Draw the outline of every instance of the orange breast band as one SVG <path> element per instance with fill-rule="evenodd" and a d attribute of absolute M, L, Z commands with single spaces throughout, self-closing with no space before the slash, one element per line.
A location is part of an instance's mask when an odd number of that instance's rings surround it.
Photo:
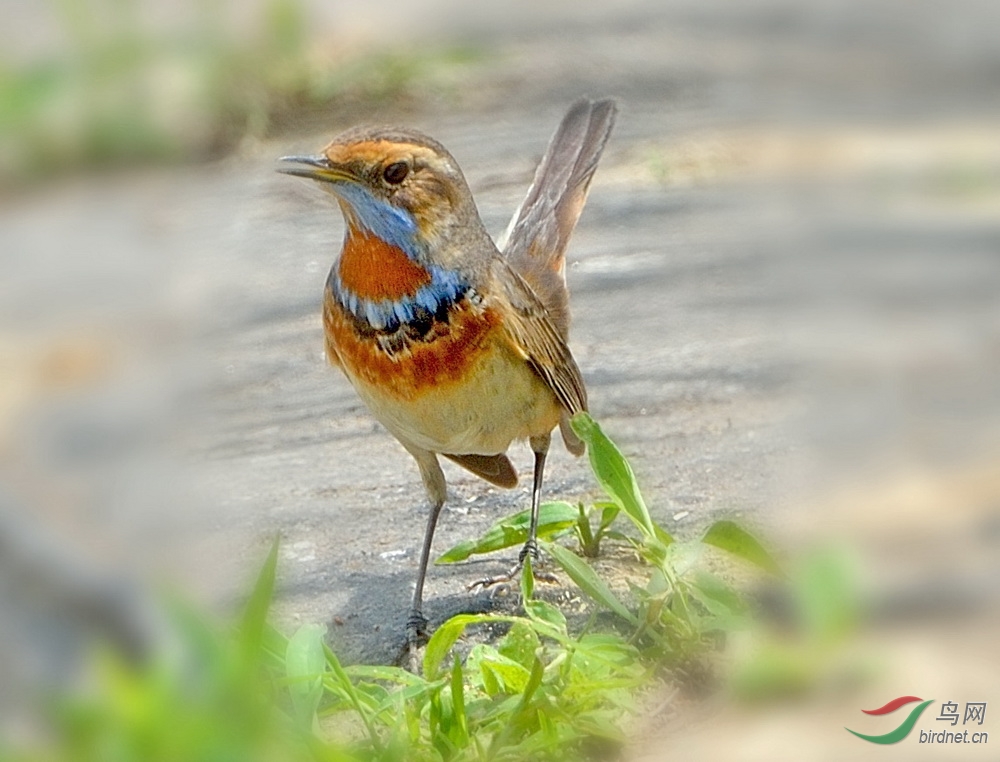
<path fill-rule="evenodd" d="M 406 350 L 394 356 L 385 352 L 374 337 L 359 335 L 353 326 L 351 319 L 335 301 L 328 288 L 325 298 L 323 312 L 327 354 L 332 362 L 363 382 L 401 399 L 414 399 L 424 392 L 463 380 L 480 362 L 484 353 L 497 345 L 490 337 L 499 327 L 499 315 L 492 310 L 479 312 L 466 307 L 453 310 L 450 323 L 440 326 L 440 333 L 430 341 L 413 341 Z"/>
<path fill-rule="evenodd" d="M 393 300 L 408 296 L 414 296 L 420 288 L 431 282 L 431 275 L 427 270 L 415 263 L 399 248 L 386 242 L 362 229 L 351 226 L 341 254 L 338 271 L 341 284 L 357 297 L 374 301 Z"/>

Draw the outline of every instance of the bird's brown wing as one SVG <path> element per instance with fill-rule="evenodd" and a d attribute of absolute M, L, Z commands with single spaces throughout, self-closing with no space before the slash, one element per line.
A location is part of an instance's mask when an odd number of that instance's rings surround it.
<path fill-rule="evenodd" d="M 502 324 L 513 347 L 552 391 L 566 412 L 571 416 L 587 409 L 586 392 L 579 369 L 564 338 L 554 324 L 546 307 L 521 275 L 514 271 L 505 259 L 496 259 L 492 267 L 493 285 L 505 298 L 496 300 L 497 305 L 503 312 Z"/>
<path fill-rule="evenodd" d="M 573 104 L 555 132 L 539 165 L 527 194 L 499 245 L 511 267 L 525 280 L 548 311 L 550 319 L 564 339 L 569 329 L 568 298 L 564 273 L 566 247 L 584 206 L 591 181 L 613 126 L 617 110 L 612 100 L 594 101 L 583 99 Z"/>

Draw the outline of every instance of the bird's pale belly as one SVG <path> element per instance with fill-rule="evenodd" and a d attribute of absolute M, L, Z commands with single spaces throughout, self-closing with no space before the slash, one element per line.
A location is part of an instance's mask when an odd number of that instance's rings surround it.
<path fill-rule="evenodd" d="M 506 451 L 512 440 L 547 434 L 559 423 L 561 409 L 553 393 L 533 371 L 505 337 L 497 316 L 489 310 L 474 312 L 465 310 L 453 315 L 448 332 L 430 342 L 416 342 L 393 358 L 382 351 L 370 338 L 358 336 L 345 316 L 335 309 L 327 309 L 325 316 L 330 359 L 341 367 L 376 418 L 400 440 L 434 452 L 456 454 L 494 454 Z"/>
<path fill-rule="evenodd" d="M 512 441 L 550 432 L 559 422 L 560 408 L 552 393 L 525 363 L 502 346 L 480 354 L 460 383 L 447 383 L 428 388 L 413 399 L 401 399 L 355 378 L 351 379 L 360 395 L 379 421 L 399 439 L 434 452 L 457 454 L 493 454 L 505 452 Z"/>

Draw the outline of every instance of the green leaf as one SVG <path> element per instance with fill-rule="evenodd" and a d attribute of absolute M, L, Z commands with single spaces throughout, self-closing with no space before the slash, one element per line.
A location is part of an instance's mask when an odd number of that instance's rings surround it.
<path fill-rule="evenodd" d="M 744 601 L 735 590 L 713 574 L 699 569 L 694 574 L 690 583 L 691 591 L 710 612 L 717 615 L 724 615 L 743 614 L 748 610 Z"/>
<path fill-rule="evenodd" d="M 502 692 L 510 694 L 518 694 L 522 692 L 527 684 L 530 676 L 529 669 L 515 661 L 498 654 L 482 657 L 479 662 L 480 668 L 484 673 L 489 673 L 494 683 Z"/>
<path fill-rule="evenodd" d="M 266 620 L 274 590 L 278 554 L 280 539 L 276 537 L 256 581 L 254 588 L 244 610 L 239 630 L 240 645 L 243 656 L 250 661 L 259 655 L 264 635 Z"/>
<path fill-rule="evenodd" d="M 532 666 L 529 678 L 514 708 L 509 712 L 501 729 L 492 739 L 486 753 L 485 758 L 492 759 L 499 757 L 498 752 L 504 749 L 521 734 L 529 723 L 529 716 L 534 713 L 537 717 L 537 712 L 532 712 L 531 702 L 534 695 L 541 684 L 544 676 L 544 664 L 536 654 Z M 539 603 L 537 600 L 531 603 Z"/>
<path fill-rule="evenodd" d="M 474 684 L 481 684 L 482 689 L 489 697 L 494 697 L 502 692 L 502 687 L 496 675 L 487 668 L 482 667 L 484 661 L 491 661 L 497 654 L 497 650 L 489 646 L 481 643 L 474 646 L 470 651 L 466 661 L 466 672 L 470 677 L 470 681 Z"/>
<path fill-rule="evenodd" d="M 595 506 L 601 508 L 601 519 L 598 533 L 603 534 L 618 516 L 620 512 L 620 506 L 616 503 L 600 503 Z"/>
<path fill-rule="evenodd" d="M 588 657 L 621 667 L 626 667 L 639 673 L 643 671 L 636 648 L 617 635 L 605 633 L 586 633 L 578 639 L 578 652 Z"/>
<path fill-rule="evenodd" d="M 537 624 L 542 624 L 540 630 L 542 634 L 549 635 L 554 632 L 559 636 L 566 636 L 567 628 L 565 617 L 557 608 L 544 600 L 524 600 L 525 611 L 529 618 Z"/>
<path fill-rule="evenodd" d="M 586 443 L 591 466 L 595 476 L 608 495 L 620 506 L 646 536 L 651 538 L 656 536 L 656 530 L 637 484 L 634 474 L 628 462 L 614 443 L 605 435 L 595 420 L 586 413 L 579 413 L 572 418 L 572 427 L 579 437 Z"/>
<path fill-rule="evenodd" d="M 668 565 L 668 569 L 672 571 L 672 576 L 677 579 L 683 577 L 695 567 L 703 555 L 704 547 L 700 542 L 673 542 L 666 548 L 665 561 Z"/>
<path fill-rule="evenodd" d="M 535 692 L 541 684 L 544 674 L 544 663 L 536 654 L 527 683 L 525 684 L 519 705 L 519 711 L 527 708 Z"/>
<path fill-rule="evenodd" d="M 542 683 L 544 675 L 545 665 L 539 654 L 537 654 L 532 666 L 528 682 L 525 686 L 521 705 L 526 706 L 529 702 Z"/>
<path fill-rule="evenodd" d="M 451 676 L 451 691 L 453 711 L 457 726 L 454 741 L 460 748 L 466 745 L 468 738 L 468 724 L 464 696 L 464 685 L 461 661 L 456 654 L 454 661 Z"/>
<path fill-rule="evenodd" d="M 733 522 L 728 520 L 721 520 L 711 526 L 702 539 L 703 543 L 722 549 L 771 573 L 783 576 L 783 572 L 778 564 L 756 538 Z"/>
<path fill-rule="evenodd" d="M 588 596 L 601 605 L 615 613 L 630 623 L 638 624 L 637 619 L 614 594 L 602 579 L 600 579 L 590 566 L 572 551 L 554 543 L 544 543 L 545 549 Z"/>
<path fill-rule="evenodd" d="M 511 516 L 503 518 L 484 533 L 480 538 L 460 543 L 447 551 L 434 562 L 440 564 L 452 563 L 464 560 L 475 554 L 483 554 L 523 544 L 527 540 L 530 523 L 530 511 L 523 511 Z M 577 508 L 569 503 L 556 501 L 543 503 L 539 508 L 538 538 L 548 538 L 574 525 L 578 516 Z"/>
<path fill-rule="evenodd" d="M 426 681 L 419 676 L 412 673 L 405 669 L 397 667 L 377 665 L 352 665 L 344 668 L 344 671 L 348 676 L 399 684 L 405 686 L 426 686 Z"/>
<path fill-rule="evenodd" d="M 307 624 L 299 628 L 288 641 L 285 654 L 286 673 L 289 680 L 289 691 L 298 717 L 305 722 L 311 723 L 319 704 L 323 690 L 323 675 L 326 664 L 323 639 L 327 629 L 323 625 Z"/>
<path fill-rule="evenodd" d="M 664 546 L 668 546 L 674 542 L 674 537 L 670 534 L 659 525 L 654 523 L 654 531 L 656 540 Z"/>
<path fill-rule="evenodd" d="M 426 679 L 433 680 L 438 677 L 440 667 L 448 653 L 463 632 L 468 622 L 466 616 L 460 615 L 451 618 L 438 627 L 428 642 L 425 651 L 423 662 L 423 671 Z"/>
<path fill-rule="evenodd" d="M 181 645 L 193 660 L 208 665 L 217 665 L 221 663 L 228 644 L 214 627 L 215 623 L 209 620 L 189 602 L 168 591 L 164 596 L 164 605 L 170 624 L 181 640 Z"/>
<path fill-rule="evenodd" d="M 700 632 L 733 632 L 746 630 L 751 622 L 746 606 L 738 594 L 719 579 L 699 569 L 694 575 L 694 579 L 687 586 L 687 592 L 691 600 L 698 603 L 691 615 L 693 625 Z"/>
<path fill-rule="evenodd" d="M 441 664 L 451 648 L 469 625 L 489 622 L 504 621 L 509 621 L 511 617 L 500 617 L 490 614 L 460 614 L 452 617 L 439 626 L 430 639 L 425 650 L 423 662 L 424 676 L 429 680 L 434 680 L 438 678 Z"/>
<path fill-rule="evenodd" d="M 668 553 L 668 549 L 675 543 L 664 544 L 657 538 L 647 538 L 646 541 L 639 545 L 636 549 L 644 561 L 654 567 L 662 567 L 667 563 Z"/>
<path fill-rule="evenodd" d="M 591 528 L 589 515 L 581 502 L 578 506 L 578 518 L 576 524 L 576 529 L 580 545 L 585 555 L 592 556 L 596 555 L 598 551 L 597 545 L 594 541 L 594 536 Z"/>
<path fill-rule="evenodd" d="M 521 591 L 523 600 L 532 600 L 534 591 L 534 579 L 532 567 L 532 562 L 530 554 L 527 554 L 524 559 L 521 570 Z"/>
<path fill-rule="evenodd" d="M 636 540 L 620 532 L 613 530 L 606 530 L 603 535 L 605 539 L 614 540 L 634 546 L 636 545 Z"/>
<path fill-rule="evenodd" d="M 662 568 L 654 567 L 652 570 L 644 590 L 645 594 L 651 597 L 665 595 L 671 588 L 671 584 L 665 572 Z"/>
<path fill-rule="evenodd" d="M 520 664 L 526 668 L 530 668 L 537 650 L 541 644 L 537 634 L 525 621 L 516 621 L 498 645 L 498 653 Z"/>

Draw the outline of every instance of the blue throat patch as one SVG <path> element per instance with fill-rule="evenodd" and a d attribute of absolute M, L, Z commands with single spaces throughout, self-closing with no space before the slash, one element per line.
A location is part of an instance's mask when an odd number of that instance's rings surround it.
<path fill-rule="evenodd" d="M 360 297 L 344 286 L 339 277 L 339 260 L 334 262 L 327 283 L 338 303 L 357 319 L 377 331 L 390 334 L 407 325 L 426 321 L 432 317 L 447 321 L 447 310 L 464 297 L 470 286 L 458 272 L 420 262 L 423 251 L 416 237 L 418 225 L 408 212 L 373 196 L 367 189 L 352 182 L 337 183 L 337 192 L 350 206 L 357 222 L 371 234 L 402 251 L 410 258 L 426 269 L 432 281 L 419 289 L 415 295 L 394 300 L 386 299 L 377 301 Z"/>
<path fill-rule="evenodd" d="M 376 197 L 364 187 L 353 182 L 344 181 L 336 183 L 336 193 L 348 203 L 352 210 L 358 223 L 381 240 L 402 250 L 416 262 L 422 252 L 416 238 L 418 227 L 416 222 L 408 212 Z"/>

